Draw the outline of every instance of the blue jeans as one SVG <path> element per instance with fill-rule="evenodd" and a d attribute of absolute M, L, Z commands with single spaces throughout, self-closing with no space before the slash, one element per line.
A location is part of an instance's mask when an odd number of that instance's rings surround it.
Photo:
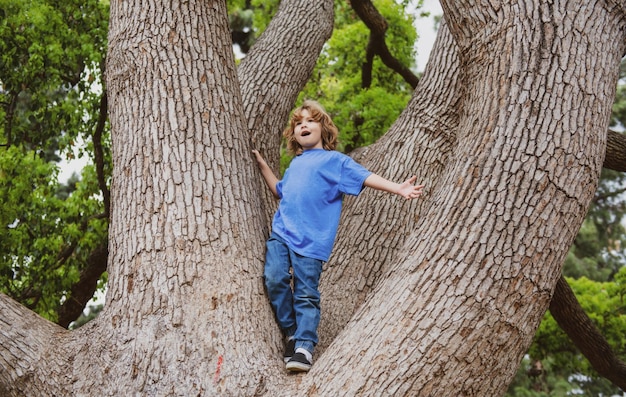
<path fill-rule="evenodd" d="M 265 283 L 271 304 L 275 312 L 278 324 L 287 337 L 293 336 L 296 341 L 296 348 L 302 347 L 312 353 L 318 342 L 317 330 L 320 319 L 320 294 L 318 288 L 323 264 L 321 260 L 302 256 L 292 251 L 281 238 L 272 233 L 266 243 L 267 248 L 264 275 Z M 292 276 L 289 269 L 293 268 L 293 291 L 291 287 Z"/>

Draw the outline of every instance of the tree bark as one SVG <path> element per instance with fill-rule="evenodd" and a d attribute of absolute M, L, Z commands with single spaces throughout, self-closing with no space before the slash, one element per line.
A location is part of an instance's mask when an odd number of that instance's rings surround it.
<path fill-rule="evenodd" d="M 55 396 L 68 395 L 67 389 L 71 376 L 66 370 L 71 366 L 73 353 L 67 349 L 61 341 L 66 341 L 70 332 L 42 318 L 11 299 L 4 294 L 0 294 L 0 339 L 2 343 L 2 350 L 0 356 L 0 389 L 0 396 Z"/>
<path fill-rule="evenodd" d="M 603 165 L 606 168 L 622 172 L 626 172 L 626 137 L 625 135 L 612 130 L 608 130 L 607 141 L 607 146 L 606 153 Z"/>
<path fill-rule="evenodd" d="M 406 203 L 399 199 L 380 192 L 366 190 L 356 199 L 346 198 L 334 252 L 323 273 L 320 289 L 324 300 L 320 328 L 320 342 L 319 351 L 323 351 L 335 338 L 380 279 L 384 277 L 404 248 L 404 243 L 414 229 L 429 201 L 417 201 Z M 446 23 L 443 19 L 429 60 L 420 83 L 407 107 L 387 133 L 377 142 L 369 147 L 358 149 L 351 155 L 374 172 L 392 180 L 402 181 L 415 174 L 419 183 L 426 184 L 425 195 L 430 195 L 452 155 L 453 148 L 456 144 L 456 130 L 458 122 L 458 57 Z"/>
<path fill-rule="evenodd" d="M 228 395 L 234 390 L 251 396 L 261 383 L 279 371 L 278 362 L 266 362 L 271 353 L 270 344 L 260 344 L 243 330 L 257 330 L 260 335 L 271 335 L 275 327 L 272 314 L 264 298 L 261 278 L 263 245 L 259 235 L 262 225 L 259 196 L 249 187 L 257 172 L 250 158 L 250 146 L 243 118 L 244 113 L 231 44 L 225 3 L 218 1 L 175 2 L 165 8 L 159 1 L 152 4 L 117 2 L 111 4 L 107 84 L 111 119 L 114 168 L 110 236 L 109 279 L 105 309 L 100 316 L 108 329 L 107 343 L 125 348 L 113 348 L 114 363 L 105 367 L 106 376 L 84 380 L 90 390 L 102 390 L 111 395 L 125 394 L 130 389 L 148 395 L 170 394 L 187 395 Z M 118 381 L 113 389 L 107 380 L 110 376 Z"/>
<path fill-rule="evenodd" d="M 343 218 L 342 231 L 338 238 L 338 248 L 323 276 L 327 279 L 323 284 L 325 302 L 331 301 L 329 307 L 325 307 L 322 323 L 322 350 L 341 331 L 356 309 L 363 301 L 385 267 L 397 253 L 408 233 L 408 222 L 396 222 L 395 219 L 407 219 L 407 214 L 389 217 L 394 220 L 392 227 L 394 235 L 391 230 L 383 230 L 385 223 L 381 214 L 389 214 L 389 207 L 375 213 L 366 209 L 384 204 L 371 202 L 363 198 L 356 201 L 350 201 L 345 212 L 349 214 Z M 412 110 L 413 115 L 421 115 L 420 120 L 425 123 L 425 115 L 438 120 L 439 126 L 407 126 L 409 117 L 404 113 L 397 121 L 398 141 L 402 145 L 415 140 L 417 136 L 434 135 L 433 130 L 443 136 L 447 133 L 446 146 L 452 145 L 456 140 L 458 102 L 452 93 L 459 90 L 457 48 L 449 33 L 444 17 L 422 83 L 408 107 L 406 113 Z M 561 288 L 556 291 L 551 301 L 550 311 L 564 309 L 564 313 L 581 312 L 581 316 L 569 317 L 563 314 L 556 314 L 563 322 L 562 328 L 570 335 L 574 343 L 578 340 L 591 340 L 599 336 L 598 343 L 605 341 L 601 334 L 589 324 L 578 327 L 578 320 L 583 319 L 584 312 L 570 289 Z M 624 135 L 608 129 L 606 154 L 603 167 L 620 171 L 625 170 Z M 368 148 L 359 149 L 353 156 L 357 158 L 365 157 L 366 152 L 372 159 L 379 150 L 381 158 L 371 161 L 382 169 L 389 169 L 397 158 L 386 155 L 388 143 L 387 139 L 397 130 L 395 125 L 380 142 Z M 432 167 L 421 170 L 426 184 L 435 179 L 442 170 Z M 416 145 L 418 150 L 413 157 L 420 159 L 429 158 L 427 147 Z M 429 103 L 432 98 L 447 98 L 451 100 L 439 102 L 439 108 L 434 101 Z M 593 366 L 603 363 L 592 356 L 588 357 Z M 580 348 L 585 355 L 602 351 Z M 437 151 L 446 152 L 450 148 L 438 147 Z M 353 241 L 361 242 L 354 251 Z M 617 366 L 617 379 L 622 375 Z M 380 235 L 388 236 L 383 239 L 373 237 Z M 417 132 L 406 135 L 406 130 Z M 436 79 L 431 76 L 434 69 Z M 601 366 L 597 372 L 604 372 Z M 332 302 L 342 302 L 333 306 Z M 619 382 L 613 382 L 621 387 Z"/>

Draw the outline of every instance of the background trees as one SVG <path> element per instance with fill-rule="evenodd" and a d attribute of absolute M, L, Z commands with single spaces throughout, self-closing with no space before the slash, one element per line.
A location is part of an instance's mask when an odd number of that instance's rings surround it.
<path fill-rule="evenodd" d="M 61 56 L 58 50 L 70 47 L 66 42 L 37 45 L 31 37 L 7 47 L 3 54 L 15 54 L 33 69 L 13 65 L 14 58 L 3 57 L 3 70 L 22 74 L 21 80 L 2 76 L 4 129 L 7 149 L 3 169 L 6 196 L 3 206 L 17 211 L 3 213 L 6 237 L 1 240 L 10 254 L 3 260 L 3 272 L 7 277 L 3 282 L 8 293 L 49 318 L 66 326 L 77 315 L 91 294 L 84 294 L 81 301 L 72 290 L 79 280 L 91 280 L 91 293 L 95 286 L 93 272 L 88 278 L 83 270 L 96 268 L 106 256 L 106 227 L 109 167 L 107 129 L 101 112 L 104 97 L 98 87 L 104 51 L 105 17 L 88 27 L 89 18 L 79 18 L 86 26 L 77 26 L 75 15 L 103 15 L 100 3 L 93 3 L 94 10 L 68 10 L 71 3 L 40 5 L 46 12 L 37 13 L 37 7 L 29 8 L 2 22 L 7 44 L 13 39 L 12 32 L 46 32 L 46 40 L 53 37 L 46 29 L 50 23 L 54 32 L 64 32 L 66 24 L 72 43 L 77 41 L 73 32 L 82 30 L 89 35 L 100 33 L 99 38 L 88 36 L 80 48 L 80 56 Z M 411 86 L 396 73 L 382 66 L 378 57 L 373 59 L 371 84 L 364 84 L 360 66 L 367 57 L 365 47 L 369 39 L 368 30 L 345 4 L 336 2 L 336 32 L 323 51 L 312 79 L 300 95 L 320 98 L 342 128 L 345 151 L 372 143 L 389 126 L 409 101 Z M 621 265 L 619 252 L 603 249 L 621 240 L 621 204 L 613 198 L 621 185 L 621 179 L 600 187 L 597 203 L 577 240 L 566 265 L 576 277 L 583 275 L 606 283 L 614 280 Z M 56 144 L 68 155 L 70 146 L 80 137 L 92 146 L 95 166 L 89 167 L 70 196 L 64 195 L 54 178 L 54 168 L 40 158 Z M 387 43 L 401 63 L 410 64 L 413 32 L 401 6 L 393 2 L 380 2 L 379 9 L 392 26 Z M 265 28 L 277 7 L 275 3 L 238 2 L 239 13 L 231 19 L 231 26 L 243 21 L 241 32 L 254 31 L 254 23 Z M 61 308 L 70 302 L 81 302 L 69 317 L 61 315 Z M 553 343 L 544 343 L 544 349 L 531 350 L 534 359 L 546 356 Z M 568 368 L 560 375 L 566 379 L 571 372 L 586 372 L 584 368 Z M 241 40 L 244 52 L 255 37 L 249 34 Z M 38 22 L 43 20 L 46 26 L 36 29 L 23 29 Z M 18 6 L 20 2 L 13 2 L 3 10 Z M 16 111 L 21 100 L 25 104 L 21 112 Z M 39 129 L 45 132 L 34 135 L 38 142 L 30 133 Z M 20 58 L 16 51 L 21 48 L 25 50 Z M 347 51 L 360 47 L 363 51 Z M 45 66 L 36 70 L 33 65 Z M 50 93 L 51 102 L 45 100 Z"/>
<path fill-rule="evenodd" d="M 102 79 L 108 22 L 108 6 L 98 1 L 1 1 L 0 5 L 1 19 L 0 115 L 1 125 L 0 183 L 2 192 L 2 216 L 0 275 L 2 291 L 43 316 L 66 327 L 77 318 L 93 295 L 99 282 L 101 287 L 105 281 L 107 241 L 108 179 L 110 174 L 109 131 L 106 121 L 106 97 L 103 91 Z M 67 181 L 57 181 L 58 161 L 76 156 L 92 158 L 91 164 L 82 171 L 82 178 L 74 177 Z"/>

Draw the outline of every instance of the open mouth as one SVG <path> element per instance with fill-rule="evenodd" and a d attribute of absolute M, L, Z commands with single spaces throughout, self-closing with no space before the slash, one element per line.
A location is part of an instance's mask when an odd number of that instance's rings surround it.
<path fill-rule="evenodd" d="M 305 131 L 301 133 L 301 136 L 304 137 L 308 136 L 312 133 L 308 131 Z"/>

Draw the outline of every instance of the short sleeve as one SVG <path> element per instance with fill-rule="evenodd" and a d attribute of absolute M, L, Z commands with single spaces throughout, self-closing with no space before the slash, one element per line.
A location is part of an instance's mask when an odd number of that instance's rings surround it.
<path fill-rule="evenodd" d="M 283 195 L 282 189 L 283 187 L 283 180 L 279 180 L 276 185 L 276 189 L 278 197 L 281 199 L 282 199 Z"/>
<path fill-rule="evenodd" d="M 371 172 L 348 156 L 346 156 L 345 161 L 343 161 L 339 189 L 343 193 L 357 196 L 363 189 L 365 180 L 371 175 Z"/>

